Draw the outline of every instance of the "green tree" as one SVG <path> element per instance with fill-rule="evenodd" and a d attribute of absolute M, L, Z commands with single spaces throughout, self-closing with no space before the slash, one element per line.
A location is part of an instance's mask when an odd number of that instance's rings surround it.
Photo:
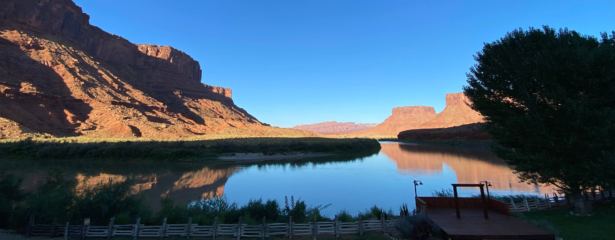
<path fill-rule="evenodd" d="M 615 148 L 615 36 L 603 33 L 599 39 L 565 29 L 557 31 L 546 26 L 542 29 L 516 30 L 497 41 L 485 44 L 483 50 L 473 57 L 477 62 L 467 75 L 469 86 L 464 86 L 464 92 L 472 102 L 471 107 L 482 114 L 486 120 L 485 127 L 494 140 L 494 152 L 506 161 L 519 174 L 523 182 L 552 184 L 574 197 L 576 210 L 582 213 L 586 212 L 586 204 L 583 200 L 582 191 L 599 185 L 605 186 L 612 182 L 615 172 L 615 162 L 613 155 Z"/>

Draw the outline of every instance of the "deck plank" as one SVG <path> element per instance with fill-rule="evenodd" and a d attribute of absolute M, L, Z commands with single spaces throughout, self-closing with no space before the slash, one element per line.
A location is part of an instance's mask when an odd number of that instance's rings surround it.
<path fill-rule="evenodd" d="M 458 239 L 543 239 L 554 240 L 555 236 L 547 231 L 534 226 L 520 219 L 502 214 L 491 210 L 489 212 L 489 219 L 484 218 L 482 209 L 461 209 L 461 219 L 456 219 L 455 208 L 432 208 L 427 211 L 427 216 L 447 234 L 449 238 L 453 240 Z"/>

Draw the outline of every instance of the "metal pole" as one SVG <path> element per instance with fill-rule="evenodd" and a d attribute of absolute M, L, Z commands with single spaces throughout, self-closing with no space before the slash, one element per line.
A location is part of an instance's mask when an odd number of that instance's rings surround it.
<path fill-rule="evenodd" d="M 482 184 L 480 187 L 482 203 L 483 204 L 484 216 L 485 219 L 489 219 L 488 214 L 488 207 L 486 199 L 484 194 L 484 190 Z"/>
<path fill-rule="evenodd" d="M 455 206 L 456 212 L 456 216 L 459 220 L 461 218 L 460 215 L 459 202 L 458 197 L 457 186 L 453 185 L 454 190 Z"/>

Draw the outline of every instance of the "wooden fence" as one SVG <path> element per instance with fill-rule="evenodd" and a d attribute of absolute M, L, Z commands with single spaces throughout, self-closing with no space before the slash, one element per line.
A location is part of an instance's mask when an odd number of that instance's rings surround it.
<path fill-rule="evenodd" d="M 216 217 L 212 226 L 202 226 L 192 223 L 191 217 L 186 224 L 167 224 L 165 218 L 161 226 L 144 226 L 138 218 L 135 224 L 121 225 L 115 225 L 113 217 L 107 226 L 95 226 L 89 225 L 89 219 L 85 219 L 81 225 L 71 225 L 67 223 L 59 226 L 54 219 L 53 224 L 36 224 L 32 215 L 27 227 L 27 236 L 65 237 L 63 239 L 88 238 L 105 238 L 110 239 L 114 237 L 151 238 L 180 237 L 191 238 L 210 238 L 214 240 L 218 237 L 249 238 L 264 238 L 275 236 L 292 238 L 296 236 L 312 236 L 316 240 L 318 235 L 325 234 L 334 235 L 338 239 L 339 235 L 350 234 L 362 235 L 366 232 L 378 232 L 386 234 L 394 231 L 396 226 L 396 220 L 384 220 L 385 216 L 383 213 L 380 220 L 361 220 L 353 222 L 339 222 L 336 216 L 334 221 L 323 222 L 297 223 L 292 222 L 292 216 L 288 223 L 267 223 L 264 217 L 261 225 L 248 225 L 243 223 L 240 217 L 238 224 L 219 224 Z"/>
<path fill-rule="evenodd" d="M 536 211 L 553 208 L 566 207 L 571 206 L 574 202 L 573 200 L 567 197 L 561 196 L 553 192 L 553 196 L 545 195 L 544 198 L 537 197 L 531 198 L 524 197 L 521 202 L 516 202 L 511 198 L 507 203 L 509 206 L 511 212 L 526 212 L 535 210 Z M 592 191 L 584 192 L 584 196 L 586 200 L 591 201 L 600 201 L 606 199 L 614 199 L 615 191 L 598 190 Z"/>

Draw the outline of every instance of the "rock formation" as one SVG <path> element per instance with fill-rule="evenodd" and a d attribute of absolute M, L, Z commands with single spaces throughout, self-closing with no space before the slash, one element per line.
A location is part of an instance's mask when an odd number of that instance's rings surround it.
<path fill-rule="evenodd" d="M 429 121 L 422 124 L 419 128 L 423 129 L 442 128 L 446 128 L 475 123 L 484 122 L 483 118 L 480 114 L 469 107 L 468 104 L 471 103 L 464 93 L 454 93 L 450 94 L 446 94 L 446 105 L 445 109 L 441 112 L 433 119 Z"/>
<path fill-rule="evenodd" d="M 282 130 L 271 129 L 233 103 L 230 89 L 201 84 L 201 71 L 199 63 L 183 52 L 168 46 L 134 44 L 118 36 L 113 35 L 89 24 L 89 16 L 70 0 L 2 0 L 0 7 L 0 138 L 71 136 L 172 138 L 187 137 L 224 131 L 245 131 L 262 135 L 262 131 L 280 132 Z M 298 135 L 311 135 L 298 131 L 292 131 Z"/>
<path fill-rule="evenodd" d="M 433 119 L 420 125 L 417 129 L 409 129 L 398 134 L 398 139 L 415 140 L 490 140 L 490 135 L 483 130 L 480 123 L 484 122 L 484 118 L 480 114 L 469 107 L 470 100 L 462 93 L 446 94 L 446 108 Z"/>
<path fill-rule="evenodd" d="M 357 132 L 356 135 L 361 136 L 395 136 L 401 131 L 409 129 L 416 129 L 424 123 L 436 118 L 436 113 L 433 107 L 421 106 L 408 106 L 406 107 L 397 107 L 392 110 L 392 115 L 387 118 L 383 123 L 379 124 L 375 127 L 364 131 Z"/>
<path fill-rule="evenodd" d="M 378 124 L 372 123 L 366 123 L 368 124 L 349 122 L 344 122 L 329 121 L 325 122 L 312 124 L 298 125 L 292 128 L 293 129 L 308 131 L 319 133 L 331 133 L 359 131 L 369 129 L 374 127 Z"/>

